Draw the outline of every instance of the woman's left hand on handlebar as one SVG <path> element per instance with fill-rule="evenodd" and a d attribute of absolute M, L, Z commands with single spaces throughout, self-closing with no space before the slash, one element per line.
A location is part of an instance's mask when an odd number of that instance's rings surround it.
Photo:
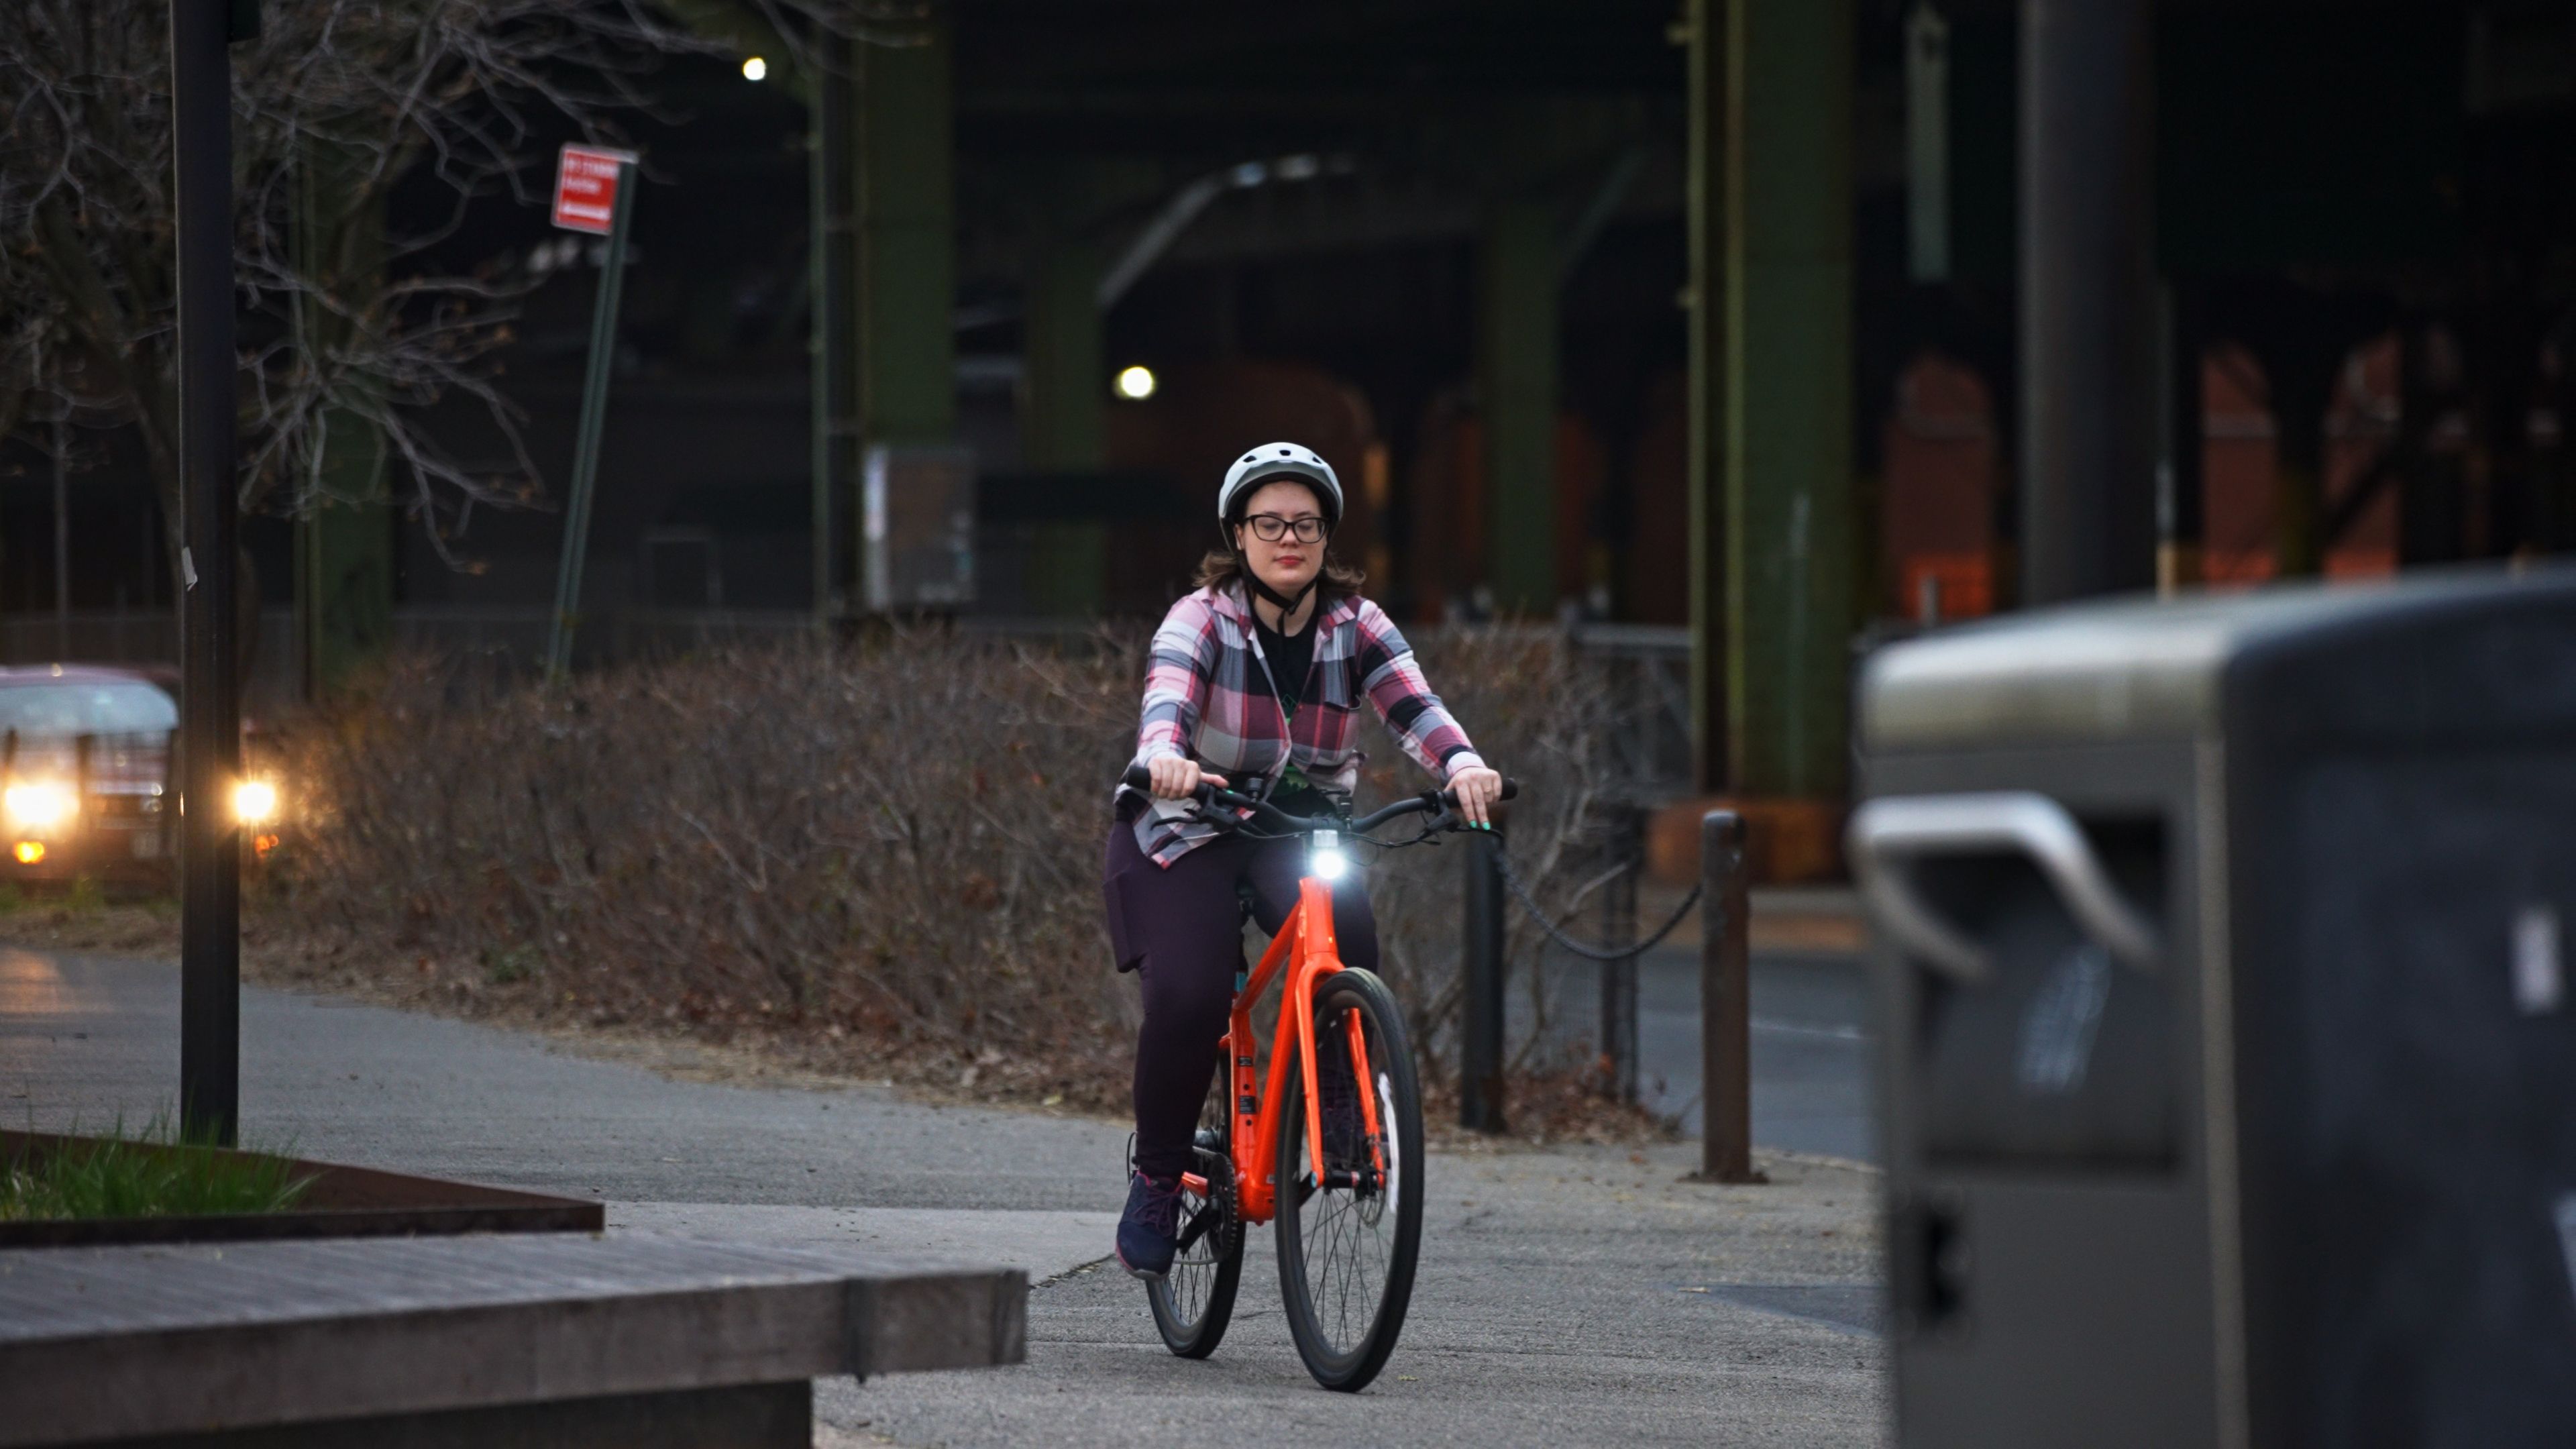
<path fill-rule="evenodd" d="M 1491 828 L 1491 805 L 1501 797 L 1504 777 L 1495 770 L 1479 766 L 1462 769 L 1453 774 L 1449 782 L 1449 791 L 1457 802 L 1456 812 L 1463 821 L 1474 828 Z"/>

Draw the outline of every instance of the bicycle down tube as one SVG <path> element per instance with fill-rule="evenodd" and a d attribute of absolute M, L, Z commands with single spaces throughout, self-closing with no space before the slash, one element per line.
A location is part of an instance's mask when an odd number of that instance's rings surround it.
<path fill-rule="evenodd" d="M 1342 969 L 1332 931 L 1331 897 L 1327 883 L 1309 876 L 1300 882 L 1300 899 L 1232 1006 L 1227 1045 L 1236 1130 L 1233 1134 L 1239 1213 L 1246 1222 L 1266 1222 L 1275 1216 L 1277 1185 L 1270 1165 L 1277 1162 L 1278 1133 L 1287 1129 L 1276 1109 L 1287 1087 L 1288 1054 L 1279 1047 L 1293 1039 L 1304 1088 L 1304 1123 L 1310 1167 L 1319 1183 L 1324 1179 L 1313 1014 L 1314 983 Z M 1267 1077 L 1256 1095 L 1256 1042 L 1251 1014 L 1254 1005 L 1283 969 L 1287 974 Z M 1359 1076 L 1369 1130 L 1376 1133 L 1373 1094 L 1366 1084 L 1367 1056 L 1355 1050 L 1352 1070 Z"/>

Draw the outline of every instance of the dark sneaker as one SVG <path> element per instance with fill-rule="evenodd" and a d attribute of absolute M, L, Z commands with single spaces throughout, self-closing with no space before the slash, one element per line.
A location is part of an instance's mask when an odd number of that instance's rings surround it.
<path fill-rule="evenodd" d="M 1175 1255 L 1182 1192 L 1178 1180 L 1155 1180 L 1138 1171 L 1132 1175 L 1130 1195 L 1116 1233 L 1116 1255 L 1122 1267 L 1133 1276 L 1143 1279 L 1160 1279 L 1168 1272 Z"/>

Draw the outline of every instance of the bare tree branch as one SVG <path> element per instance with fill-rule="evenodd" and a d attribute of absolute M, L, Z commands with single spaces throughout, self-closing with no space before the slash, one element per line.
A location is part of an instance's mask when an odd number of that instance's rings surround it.
<path fill-rule="evenodd" d="M 726 54 L 745 27 L 775 38 L 791 62 L 828 65 L 852 43 L 917 44 L 936 17 L 928 4 L 870 0 L 306 0 L 266 8 L 262 37 L 234 50 L 236 276 L 242 301 L 243 503 L 301 514 L 332 490 L 323 456 L 346 430 L 373 431 L 393 466 L 371 487 L 404 502 L 442 553 L 475 505 L 523 506 L 541 490 L 495 367 L 523 290 L 485 276 L 442 275 L 425 261 L 476 198 L 502 195 L 533 205 L 547 175 L 537 137 L 562 129 L 611 140 L 622 118 L 653 113 L 656 71 L 673 56 Z M 0 9 L 0 334 L 18 343 L 49 334 L 42 376 L 26 363 L 36 349 L 12 346 L 0 421 L 39 412 L 138 425 L 171 529 L 178 527 L 173 356 L 175 302 L 166 5 L 155 0 L 12 0 Z M 508 444 L 499 467 L 469 465 L 443 447 L 424 422 L 431 408 L 458 397 L 480 405 Z M 419 235 L 386 234 L 386 201 L 394 185 L 419 172 L 435 177 L 456 199 L 446 218 Z"/>

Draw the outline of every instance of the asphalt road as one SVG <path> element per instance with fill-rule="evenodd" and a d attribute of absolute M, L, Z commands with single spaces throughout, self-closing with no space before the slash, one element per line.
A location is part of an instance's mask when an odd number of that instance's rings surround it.
<path fill-rule="evenodd" d="M 1351 1444 L 1706 1443 L 1865 1445 L 1886 1440 L 1874 1172 L 1856 1164 L 1765 1153 L 1771 1186 L 1722 1188 L 1682 1182 L 1697 1147 L 1436 1153 L 1427 1176 L 1425 1261 L 1403 1346 L 1376 1388 L 1356 1398 L 1323 1393 L 1305 1377 L 1280 1319 L 1267 1230 L 1252 1234 L 1238 1325 L 1215 1360 L 1186 1364 L 1162 1351 L 1135 1283 L 1097 1267 L 1121 1193 L 1123 1124 L 1073 1116 L 934 1106 L 868 1087 L 749 1087 L 680 1079 L 555 1040 L 325 998 L 251 988 L 243 999 L 245 1139 L 309 1156 L 602 1197 L 616 1229 L 798 1241 L 831 1240 L 1028 1267 L 1034 1280 L 1028 1365 L 990 1373 L 824 1382 L 818 1389 L 822 1442 L 1192 1444 L 1218 1432 L 1318 1429 Z M 176 969 L 165 963 L 0 950 L 0 1115 L 43 1128 L 139 1122 L 168 1107 L 176 1060 Z M 1790 1011 L 1804 976 L 1757 977 L 1756 1012 Z"/>
<path fill-rule="evenodd" d="M 1865 968 L 1859 956 L 1833 951 L 1756 951 L 1750 969 L 1753 1140 L 1759 1145 L 1872 1162 L 1878 1153 L 1870 1012 Z M 1678 1116 L 1689 1136 L 1701 1132 L 1700 960 L 1695 946 L 1652 950 L 1639 961 L 1638 1017 L 1640 1099 L 1659 1112 Z M 1547 962 L 1551 1029 L 1561 1040 L 1601 1040 L 1598 965 L 1554 953 Z M 1512 1004 L 1515 1029 L 1525 1031 L 1535 1012 L 1524 991 Z"/>

